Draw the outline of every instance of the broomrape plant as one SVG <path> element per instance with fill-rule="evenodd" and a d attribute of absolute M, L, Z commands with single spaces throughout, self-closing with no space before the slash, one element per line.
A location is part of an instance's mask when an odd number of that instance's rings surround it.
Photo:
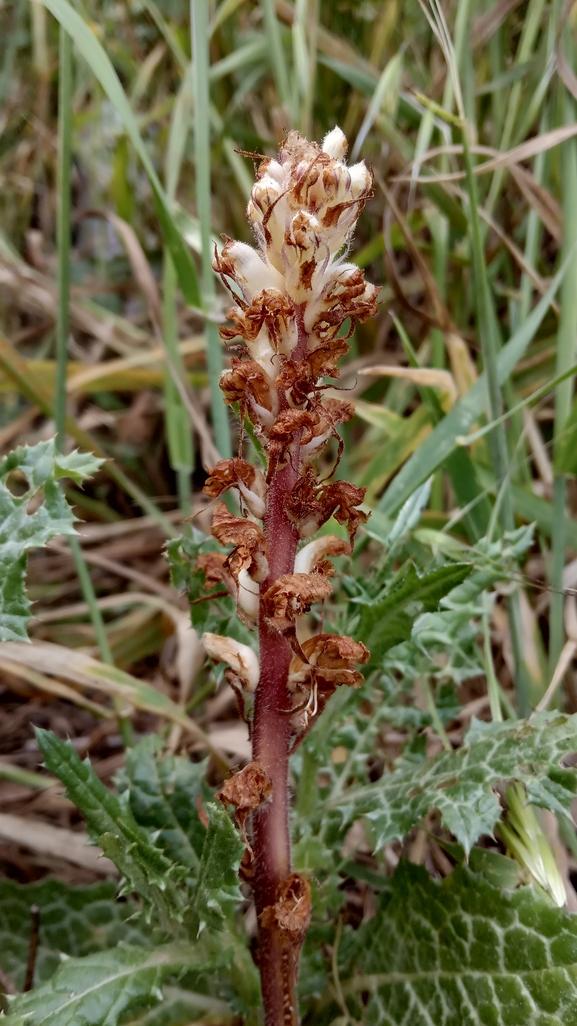
<path fill-rule="evenodd" d="M 254 716 L 250 725 L 253 761 L 223 787 L 219 799 L 234 806 L 240 826 L 252 811 L 252 831 L 243 868 L 253 885 L 259 928 L 259 964 L 267 1025 L 299 1022 L 295 989 L 299 953 L 310 919 L 309 882 L 291 870 L 287 788 L 289 758 L 316 721 L 338 686 L 358 687 L 364 678 L 355 667 L 369 660 L 366 647 L 349 637 L 321 633 L 305 640 L 299 628 L 312 604 L 324 601 L 332 593 L 330 557 L 351 552 L 358 525 L 368 518 L 359 507 L 366 491 L 344 481 L 320 480 L 312 462 L 333 438 L 338 442 L 337 464 L 343 444 L 336 429 L 354 413 L 351 403 L 328 395 L 324 377 L 339 378 L 337 362 L 349 349 L 341 327 L 372 316 L 377 310 L 377 290 L 358 267 L 346 262 L 346 250 L 360 213 L 372 190 L 372 173 L 362 162 L 349 168 L 344 161 L 348 143 L 338 126 L 318 145 L 290 132 L 276 159 L 262 158 L 247 210 L 259 249 L 229 239 L 213 266 L 234 295 L 235 305 L 227 316 L 234 326 L 220 329 L 223 340 L 244 342 L 220 381 L 226 404 L 238 403 L 242 419 L 249 417 L 266 456 L 266 473 L 242 459 L 242 434 L 239 457 L 218 462 L 203 490 L 214 499 L 233 486 L 239 490 L 243 516 L 233 516 L 222 501 L 213 513 L 212 534 L 224 545 L 234 545 L 229 555 L 206 554 L 199 563 L 211 584 L 219 578 L 236 598 L 240 617 L 259 626 L 259 660 L 231 638 L 207 634 L 204 639 L 208 654 L 229 664 L 228 681 L 240 691 L 254 692 Z M 349 542 L 330 534 L 308 542 L 331 517 L 347 527 Z"/>
<path fill-rule="evenodd" d="M 220 382 L 225 401 L 241 413 L 239 454 L 211 468 L 204 490 L 215 502 L 210 539 L 194 531 L 167 545 L 174 585 L 188 592 L 192 622 L 213 662 L 222 663 L 252 740 L 252 760 L 214 792 L 206 763 L 167 753 L 166 739 L 152 732 L 130 746 L 111 792 L 72 746 L 45 729 L 35 732 L 47 769 L 65 783 L 68 796 L 84 814 L 89 835 L 121 872 L 124 903 L 115 902 L 115 883 L 75 889 L 48 879 L 23 889 L 11 881 L 0 882 L 0 966 L 20 990 L 28 976 L 30 903 L 41 907 L 35 987 L 4 1002 L 6 1026 L 180 1026 L 199 1022 L 261 1026 L 309 1026 L 478 1026 L 577 1026 L 577 917 L 564 909 L 566 887 L 535 806 L 554 812 L 574 845 L 570 812 L 576 789 L 577 717 L 553 711 L 489 722 L 471 721 L 455 749 L 445 728 L 462 714 L 457 687 L 488 670 L 478 638 L 495 583 L 506 578 L 533 544 L 533 527 L 523 526 L 469 545 L 418 525 L 429 495 L 428 482 L 410 496 L 393 524 L 378 513 L 367 523 L 363 489 L 334 478 L 343 444 L 338 430 L 354 409 L 325 379 L 338 379 L 338 361 L 348 350 L 345 330 L 376 313 L 377 291 L 345 257 L 352 233 L 372 187 L 372 173 L 361 163 L 347 168 L 345 136 L 337 127 L 317 146 L 291 131 L 275 159 L 261 158 L 248 209 L 258 248 L 229 240 L 213 265 L 235 299 L 221 336 L 235 348 Z M 12 642 L 12 659 L 23 661 L 29 609 L 24 580 L 28 550 L 59 534 L 74 534 L 74 517 L 58 484 L 63 476 L 80 484 L 101 462 L 75 452 L 63 457 L 49 441 L 17 450 L 0 462 L 1 641 Z M 126 698 L 186 728 L 210 751 L 210 739 L 167 696 L 116 668 L 85 658 L 82 679 L 86 686 L 112 684 Z M 310 636 L 312 611 L 333 593 L 331 557 L 351 555 L 358 528 L 373 547 L 371 572 L 360 572 L 358 551 L 330 612 L 332 629 Z M 417 826 L 430 845 L 425 867 L 402 861 L 403 847 Z M 406 742 L 398 760 L 391 762 L 382 729 L 399 727 Z M 263 454 L 262 468 L 245 460 L 244 425 Z M 319 478 L 314 462 L 329 445 L 335 454 L 331 473 Z M 349 914 L 355 887 L 367 896 L 362 923 Z M 255 901 L 258 941 L 252 958 L 250 916 L 248 885 Z M 15 471 L 28 485 L 21 495 L 13 494 L 8 483 Z M 233 487 L 241 513 L 235 516 L 222 497 Z M 347 530 L 315 536 L 332 519 Z M 413 701 L 421 686 L 427 708 Z M 427 731 L 437 750 L 426 751 Z"/>

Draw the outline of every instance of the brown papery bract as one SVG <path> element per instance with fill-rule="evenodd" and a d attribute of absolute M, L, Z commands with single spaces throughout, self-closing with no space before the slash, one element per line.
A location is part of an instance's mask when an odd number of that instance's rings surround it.
<path fill-rule="evenodd" d="M 301 644 L 300 620 L 332 594 L 330 556 L 350 555 L 358 527 L 368 519 L 361 507 L 366 490 L 343 481 L 319 480 L 314 460 L 331 444 L 334 474 L 344 445 L 339 428 L 355 414 L 351 402 L 327 394 L 326 377 L 339 378 L 338 360 L 348 352 L 347 336 L 377 310 L 377 289 L 365 281 L 363 271 L 343 258 L 360 212 L 372 194 L 373 174 L 362 162 L 349 168 L 344 161 L 348 143 L 336 127 L 319 146 L 290 131 L 276 158 L 262 158 L 247 210 L 258 248 L 228 239 L 212 264 L 235 300 L 221 338 L 237 343 L 230 369 L 223 372 L 220 384 L 227 405 L 238 403 L 241 425 L 239 457 L 219 461 L 206 480 L 205 493 L 214 500 L 233 487 L 239 493 L 242 516 L 234 516 L 222 502 L 215 509 L 211 533 L 230 550 L 220 563 L 201 556 L 208 584 L 220 578 L 237 599 L 237 608 L 246 623 L 259 624 L 259 674 L 250 726 L 254 761 L 222 787 L 219 799 L 234 805 L 250 851 L 242 871 L 253 887 L 259 927 L 259 961 L 266 1026 L 298 1026 L 296 984 L 299 951 L 310 920 L 310 892 L 307 880 L 291 871 L 288 817 L 288 759 L 339 686 L 359 687 L 363 679 L 355 665 L 367 662 L 368 650 L 351 638 L 322 633 Z M 236 689 L 241 715 L 245 715 L 245 697 L 252 688 L 246 653 L 239 643 L 210 634 L 206 647 L 213 658 L 230 660 L 226 676 Z M 244 460 L 244 421 L 248 416 L 267 460 L 262 472 Z M 332 518 L 347 528 L 348 540 L 329 535 L 310 540 Z"/>
<path fill-rule="evenodd" d="M 268 571 L 268 563 L 266 555 L 267 547 L 262 529 L 250 519 L 235 516 L 230 513 L 224 503 L 219 503 L 213 516 L 212 527 L 212 534 L 223 545 L 231 544 L 235 547 L 225 561 L 224 566 L 237 583 L 241 570 L 247 570 L 251 578 L 258 582 L 262 582 L 266 579 Z"/>
<path fill-rule="evenodd" d="M 253 761 L 229 779 L 215 796 L 217 800 L 224 804 L 230 804 L 234 806 L 236 819 L 240 829 L 244 831 L 244 826 L 247 816 L 272 798 L 272 782 L 259 762 Z"/>

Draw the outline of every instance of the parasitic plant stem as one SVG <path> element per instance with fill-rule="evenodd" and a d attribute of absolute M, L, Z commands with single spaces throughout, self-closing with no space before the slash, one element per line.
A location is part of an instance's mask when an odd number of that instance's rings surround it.
<path fill-rule="evenodd" d="M 245 707 L 245 696 L 254 696 L 252 725 L 253 761 L 224 784 L 218 799 L 234 806 L 237 822 L 248 844 L 242 868 L 253 888 L 259 929 L 258 955 L 266 1026 L 298 1026 L 297 983 L 299 954 L 311 916 L 310 886 L 305 877 L 291 871 L 288 779 L 289 755 L 300 744 L 339 685 L 358 687 L 364 679 L 355 666 L 368 660 L 368 650 L 351 638 L 325 633 L 301 641 L 298 625 L 314 604 L 325 600 L 332 593 L 330 556 L 350 554 L 357 528 L 367 517 L 359 508 L 366 491 L 343 481 L 319 480 L 313 463 L 331 439 L 336 440 L 339 461 L 342 443 L 336 428 L 354 415 L 351 403 L 326 395 L 325 377 L 339 377 L 337 362 L 349 349 L 340 329 L 347 320 L 351 326 L 376 313 L 376 290 L 344 256 L 361 209 L 372 193 L 372 173 L 361 163 L 349 168 L 344 161 L 348 143 L 337 127 L 317 146 L 292 131 L 281 147 L 277 160 L 262 157 L 247 212 L 259 250 L 229 239 L 213 264 L 236 301 L 228 316 L 234 326 L 221 328 L 222 339 L 236 343 L 230 367 L 219 381 L 227 404 L 239 403 L 241 424 L 248 415 L 267 457 L 266 474 L 244 460 L 241 435 L 239 456 L 219 462 L 211 471 L 203 490 L 214 499 L 233 486 L 238 491 L 242 516 L 233 516 L 222 501 L 216 506 L 211 533 L 231 551 L 201 555 L 197 562 L 209 587 L 222 582 L 235 599 L 242 621 L 258 628 L 259 654 L 231 638 L 206 633 L 203 641 L 210 657 L 229 663 L 225 674 Z M 331 517 L 347 527 L 348 541 L 330 534 L 310 540 Z"/>
<path fill-rule="evenodd" d="M 290 716 L 291 697 L 288 690 L 289 669 L 293 653 L 289 641 L 270 626 L 265 616 L 261 615 L 259 623 L 260 679 L 255 695 L 253 729 L 253 760 L 259 762 L 272 784 L 271 801 L 255 811 L 253 818 L 253 849 L 255 853 L 254 890 L 257 916 L 274 904 L 280 887 L 290 872 L 290 842 L 288 816 L 288 766 L 291 737 Z M 296 1026 L 298 1019 L 295 990 L 295 966 L 291 945 L 282 942 L 277 930 L 260 925 L 259 961 L 267 1026 L 277 1023 L 289 1026 Z M 297 481 L 300 446 L 297 442 L 290 462 L 274 476 L 269 489 L 267 512 L 264 519 L 264 534 L 269 554 L 269 576 L 263 587 L 268 587 L 281 577 L 293 571 L 298 538 L 297 531 L 286 515 L 286 499 Z"/>

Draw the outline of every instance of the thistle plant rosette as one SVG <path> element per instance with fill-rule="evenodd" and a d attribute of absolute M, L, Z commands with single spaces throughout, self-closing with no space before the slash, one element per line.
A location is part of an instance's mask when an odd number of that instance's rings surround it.
<path fill-rule="evenodd" d="M 340 128 L 333 129 L 319 147 L 292 131 L 280 148 L 278 159 L 262 158 L 247 212 L 259 249 L 229 239 L 212 265 L 236 300 L 228 316 L 234 327 L 221 328 L 222 339 L 236 342 L 236 353 L 219 382 L 227 404 L 239 404 L 242 425 L 248 415 L 267 457 L 266 474 L 246 461 L 240 456 L 217 463 L 203 490 L 214 499 L 233 486 L 239 493 L 242 516 L 233 516 L 222 501 L 215 508 L 211 532 L 222 544 L 234 546 L 228 554 L 209 553 L 198 560 L 209 586 L 220 580 L 235 597 L 240 617 L 258 626 L 260 655 L 229 638 L 205 634 L 207 654 L 229 664 L 226 674 L 244 706 L 243 692 L 255 693 L 251 731 L 254 760 L 223 786 L 220 799 L 234 806 L 240 827 L 252 816 L 244 869 L 252 881 L 259 923 L 259 961 L 267 1026 L 298 1022 L 295 991 L 298 956 L 311 913 L 308 882 L 291 871 L 287 786 L 288 760 L 339 685 L 358 687 L 364 678 L 355 667 L 369 659 L 366 648 L 351 638 L 324 633 L 302 641 L 298 620 L 332 593 L 330 557 L 351 552 L 357 527 L 367 516 L 359 507 L 366 491 L 346 482 L 318 478 L 313 462 L 332 437 L 338 441 L 338 460 L 343 445 L 336 428 L 354 415 L 350 402 L 326 395 L 325 377 L 339 378 L 337 362 L 350 348 L 340 332 L 347 319 L 351 329 L 377 312 L 377 288 L 365 282 L 362 270 L 346 261 L 346 250 L 362 208 L 372 193 L 372 172 L 362 163 L 347 168 L 344 159 L 348 145 Z M 309 541 L 332 516 L 348 530 L 349 542 L 330 534 Z"/>

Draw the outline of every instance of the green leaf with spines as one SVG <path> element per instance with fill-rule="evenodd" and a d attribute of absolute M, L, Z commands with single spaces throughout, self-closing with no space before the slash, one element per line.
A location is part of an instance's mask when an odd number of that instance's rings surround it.
<path fill-rule="evenodd" d="M 162 739 L 156 735 L 148 735 L 126 753 L 126 768 L 115 778 L 119 791 L 127 793 L 129 805 L 135 820 L 140 826 L 154 832 L 155 844 L 170 858 L 197 873 L 207 831 L 200 818 L 199 803 L 211 799 L 212 792 L 205 781 L 206 761 L 196 763 L 179 756 L 160 757 Z"/>
<path fill-rule="evenodd" d="M 198 927 L 199 933 L 207 926 L 215 930 L 223 929 L 226 923 L 226 917 L 237 908 L 243 899 L 239 884 L 238 872 L 244 852 L 245 846 L 225 809 L 215 803 L 207 803 L 207 810 L 209 823 L 203 848 L 198 882 L 193 902 L 193 910 L 198 918 Z"/>
<path fill-rule="evenodd" d="M 67 455 L 57 452 L 54 458 L 55 476 L 57 480 L 64 478 L 68 478 L 79 484 L 96 473 L 106 460 L 96 456 L 92 453 L 86 453 L 75 450 Z"/>
<path fill-rule="evenodd" d="M 0 965 L 19 990 L 23 989 L 30 942 L 30 908 L 34 905 L 39 908 L 39 941 L 35 970 L 35 982 L 40 983 L 49 978 L 60 965 L 60 952 L 70 956 L 82 956 L 111 947 L 122 941 L 128 943 L 148 943 L 140 922 L 131 918 L 137 909 L 134 901 L 116 901 L 116 882 L 102 881 L 87 887 L 72 887 L 61 881 L 47 878 L 35 883 L 22 885 L 10 880 L 0 880 Z"/>
<path fill-rule="evenodd" d="M 0 460 L 0 610 L 0 641 L 28 641 L 27 626 L 30 616 L 30 604 L 25 591 L 25 578 L 28 550 L 46 545 L 49 540 L 58 535 L 75 535 L 75 517 L 56 481 L 63 477 L 71 477 L 77 484 L 97 471 L 103 461 L 91 455 L 74 452 L 66 456 L 56 453 L 54 438 L 31 446 L 21 446 Z M 21 495 L 15 495 L 7 484 L 10 473 L 20 472 L 26 480 L 28 487 Z M 32 512 L 28 512 L 29 503 L 42 489 L 44 493 L 43 502 Z"/>
<path fill-rule="evenodd" d="M 355 638 L 365 644 L 371 653 L 371 665 L 377 664 L 385 653 L 396 645 L 409 640 L 413 624 L 423 610 L 429 611 L 437 609 L 441 599 L 465 579 L 471 573 L 472 565 L 467 563 L 446 564 L 420 576 L 412 563 L 406 567 L 402 568 L 390 583 L 383 597 L 353 600 L 360 608 L 360 617 L 354 633 Z"/>
<path fill-rule="evenodd" d="M 203 976 L 230 965 L 233 949 L 219 938 L 217 943 L 208 933 L 196 944 L 170 944 L 149 948 L 119 945 L 105 952 L 93 954 L 81 959 L 67 959 L 47 982 L 27 993 L 19 995 L 11 1001 L 11 1012 L 3 1022 L 8 1026 L 17 1026 L 21 1015 L 27 1026 L 119 1026 L 127 1021 L 128 1014 L 137 1015 L 162 1000 L 161 984 L 169 977 L 179 977 L 184 971 Z"/>
<path fill-rule="evenodd" d="M 459 750 L 444 752 L 429 760 L 417 757 L 399 761 L 395 770 L 385 773 L 377 783 L 349 790 L 334 803 L 346 812 L 347 819 L 353 819 L 364 813 L 371 822 L 376 846 L 380 847 L 396 839 L 401 839 L 432 809 L 440 810 L 445 825 L 468 852 L 480 835 L 492 833 L 501 811 L 493 786 L 502 781 L 515 779 L 524 783 L 531 803 L 567 816 L 576 790 L 577 776 L 574 770 L 562 767 L 561 759 L 577 751 L 577 717 L 551 713 L 540 713 L 533 716 L 530 721 L 483 723 L 474 720 Z"/>
<path fill-rule="evenodd" d="M 548 904 L 531 887 L 508 892 L 494 887 L 483 878 L 461 867 L 440 882 L 432 881 L 424 868 L 402 862 L 387 890 L 382 892 L 378 913 L 356 936 L 359 975 L 342 985 L 352 1011 L 356 993 L 367 992 L 370 999 L 362 1014 L 365 1026 L 556 1026 L 577 1026 L 577 916 Z"/>
<path fill-rule="evenodd" d="M 37 742 L 44 756 L 46 767 L 66 785 L 68 796 L 85 816 L 91 837 L 117 866 L 125 879 L 124 891 L 128 893 L 135 890 L 148 905 L 156 910 L 163 928 L 169 931 L 173 922 L 183 920 L 188 907 L 190 895 L 186 882 L 189 869 L 172 861 L 152 840 L 149 834 L 136 823 L 125 795 L 116 796 L 105 787 L 96 775 L 88 759 L 82 761 L 71 744 L 62 741 L 49 731 L 36 727 Z"/>
<path fill-rule="evenodd" d="M 199 933 L 207 926 L 216 930 L 224 928 L 228 915 L 243 901 L 237 874 L 245 847 L 227 812 L 215 803 L 207 802 L 208 829 L 201 824 L 198 808 L 198 797 L 204 802 L 210 795 L 209 789 L 201 786 L 204 768 L 177 757 L 162 760 L 159 756 L 160 740 L 148 737 L 128 753 L 126 771 L 119 779 L 121 794 L 115 796 L 99 780 L 88 760 L 82 761 L 70 743 L 61 741 L 51 732 L 36 728 L 37 739 L 48 769 L 66 784 L 67 794 L 85 815 L 90 835 L 119 869 L 124 878 L 123 893 L 137 892 L 156 913 L 163 929 L 174 934 L 177 923 L 184 922 L 192 933 Z"/>

